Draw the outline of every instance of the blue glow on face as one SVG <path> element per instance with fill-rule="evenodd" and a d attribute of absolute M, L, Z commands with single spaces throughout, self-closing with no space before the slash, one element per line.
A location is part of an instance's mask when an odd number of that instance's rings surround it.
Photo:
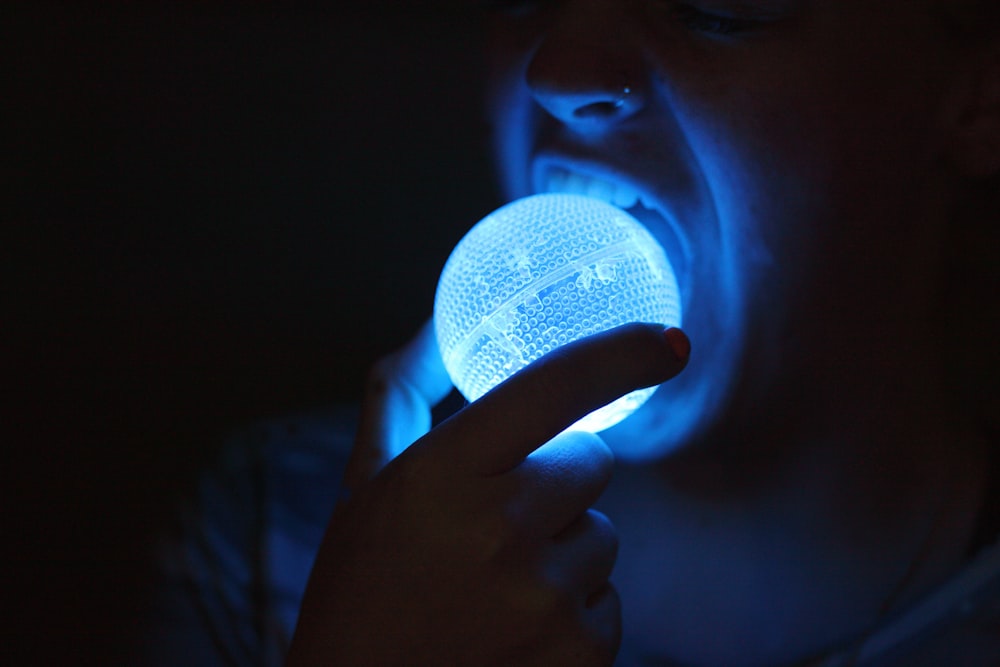
<path fill-rule="evenodd" d="M 445 265 L 437 289 L 434 308 L 435 331 L 446 369 L 456 387 L 471 402 L 534 360 L 571 341 L 630 322 L 641 321 L 677 326 L 681 323 L 680 299 L 676 278 L 663 249 L 645 227 L 627 213 L 598 199 L 569 194 L 541 194 L 514 201 L 484 218 L 459 242 Z M 656 388 L 635 391 L 579 420 L 572 428 L 594 432 L 602 431 L 626 418 L 646 401 Z"/>

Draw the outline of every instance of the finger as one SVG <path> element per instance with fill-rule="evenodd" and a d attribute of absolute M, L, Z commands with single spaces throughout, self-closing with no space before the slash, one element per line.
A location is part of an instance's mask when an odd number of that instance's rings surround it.
<path fill-rule="evenodd" d="M 688 340 L 678 328 L 665 331 L 661 325 L 635 323 L 624 325 L 571 343 L 558 349 L 526 367 L 443 424 L 440 446 L 446 448 L 453 459 L 482 475 L 493 475 L 508 471 L 520 464 L 529 453 L 592 411 L 635 389 L 656 385 L 680 373 L 687 361 Z"/>
<path fill-rule="evenodd" d="M 548 576 L 568 590 L 577 592 L 581 604 L 586 606 L 594 601 L 595 596 L 599 596 L 609 581 L 618 554 L 618 539 L 616 530 L 610 520 L 603 514 L 595 510 L 587 510 L 552 541 Z"/>
<path fill-rule="evenodd" d="M 612 477 L 614 457 L 611 451 L 598 435 L 584 432 L 571 431 L 562 433 L 529 455 L 521 465 L 495 480 L 507 489 L 507 495 L 518 503 L 512 510 L 517 514 L 520 524 L 537 536 L 549 538 L 560 533 L 581 516 L 601 495 Z"/>
<path fill-rule="evenodd" d="M 579 607 L 565 625 L 552 633 L 562 640 L 545 646 L 542 653 L 531 657 L 539 659 L 531 664 L 542 664 L 554 667 L 609 667 L 614 664 L 621 642 L 621 604 L 617 591 L 610 583 L 591 596 L 587 606 Z"/>
<path fill-rule="evenodd" d="M 588 630 L 600 664 L 612 665 L 621 643 L 622 621 L 621 601 L 618 593 L 612 584 L 606 583 L 597 591 L 590 595 L 586 603 L 584 615 L 584 622 Z"/>
<path fill-rule="evenodd" d="M 352 491 L 369 479 L 389 461 L 429 430 L 431 423 L 431 407 L 445 398 L 451 389 L 451 384 L 441 358 L 431 322 L 427 322 L 411 342 L 401 349 L 377 362 L 369 374 L 362 402 L 361 415 L 353 449 L 344 476 L 344 487 Z"/>

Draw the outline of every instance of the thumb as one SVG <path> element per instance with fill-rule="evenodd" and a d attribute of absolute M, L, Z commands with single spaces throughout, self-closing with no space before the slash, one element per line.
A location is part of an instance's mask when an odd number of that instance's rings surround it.
<path fill-rule="evenodd" d="M 344 474 L 344 487 L 351 493 L 374 476 L 382 467 L 430 429 L 431 423 L 431 408 L 447 396 L 452 386 L 441 358 L 433 328 L 433 323 L 430 319 L 407 345 L 377 362 L 369 373 L 364 392 L 358 429 L 353 449 Z"/>

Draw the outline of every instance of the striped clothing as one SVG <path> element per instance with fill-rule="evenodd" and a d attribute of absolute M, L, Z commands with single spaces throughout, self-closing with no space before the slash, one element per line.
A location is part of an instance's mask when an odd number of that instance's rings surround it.
<path fill-rule="evenodd" d="M 178 512 L 177 521 L 161 542 L 157 555 L 160 576 L 147 646 L 147 665 L 280 666 L 297 620 L 298 608 L 316 552 L 338 494 L 341 477 L 352 443 L 356 411 L 347 408 L 260 423 L 241 432 L 229 442 L 219 466 L 203 478 L 193 498 Z M 869 635 L 864 642 L 809 665 L 828 667 L 1000 667 L 1000 543 L 984 548 L 946 585 Z"/>

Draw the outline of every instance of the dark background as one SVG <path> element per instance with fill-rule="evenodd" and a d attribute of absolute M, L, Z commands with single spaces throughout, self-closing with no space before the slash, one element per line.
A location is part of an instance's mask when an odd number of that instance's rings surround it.
<path fill-rule="evenodd" d="M 355 397 L 365 369 L 376 357 L 405 341 L 430 313 L 437 272 L 463 231 L 496 204 L 486 157 L 487 129 L 480 110 L 480 31 L 471 3 L 376 0 L 346 5 L 332 2 L 3 3 L 0 18 L 4 122 L 2 255 L 4 308 L 0 354 L 6 386 L 3 447 L 6 532 L 2 664 L 126 664 L 144 596 L 150 543 L 172 500 L 213 455 L 227 429 L 256 418 Z"/>

